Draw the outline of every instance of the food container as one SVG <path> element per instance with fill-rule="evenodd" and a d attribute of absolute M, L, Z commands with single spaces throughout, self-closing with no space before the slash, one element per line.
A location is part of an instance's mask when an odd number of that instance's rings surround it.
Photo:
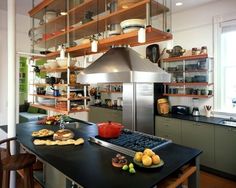
<path fill-rule="evenodd" d="M 97 124 L 98 128 L 98 133 L 100 137 L 107 138 L 115 138 L 119 137 L 119 136 L 121 133 L 122 128 L 124 128 L 124 126 L 123 126 L 119 123 L 108 121 L 109 122 L 105 122 Z"/>

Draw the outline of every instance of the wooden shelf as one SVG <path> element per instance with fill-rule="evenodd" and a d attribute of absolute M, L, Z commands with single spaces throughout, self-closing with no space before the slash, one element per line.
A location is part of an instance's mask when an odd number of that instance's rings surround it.
<path fill-rule="evenodd" d="M 138 46 L 141 44 L 137 42 L 138 40 L 138 31 L 134 31 L 129 33 L 119 35 L 104 39 L 100 40 L 99 39 L 98 47 L 98 51 L 100 52 L 104 52 L 108 50 L 114 45 L 118 46 L 119 45 L 125 45 L 129 44 L 131 47 Z M 163 41 L 172 39 L 172 34 L 163 32 L 157 29 L 153 28 L 150 28 L 146 30 L 146 43 L 143 43 L 143 45 L 151 43 Z M 72 56 L 82 56 L 85 54 L 92 54 L 91 49 L 91 45 L 89 44 L 85 44 L 83 45 L 79 45 L 75 47 L 69 48 L 67 50 L 71 55 Z"/>
<path fill-rule="evenodd" d="M 152 2 L 152 16 L 154 16 L 158 14 L 163 13 L 163 11 L 169 11 L 167 10 L 169 9 L 164 6 L 153 0 L 143 0 L 140 2 L 135 4 L 128 9 L 122 9 L 115 12 L 107 15 L 108 16 L 102 16 L 99 20 L 95 19 L 94 20 L 79 26 L 71 28 L 69 28 L 45 40 L 42 40 L 38 43 L 35 45 L 42 48 L 42 47 L 47 49 L 51 47 L 56 46 L 59 44 L 66 43 L 67 37 L 65 36 L 69 33 L 72 37 L 73 35 L 73 40 L 75 40 L 101 32 L 102 32 L 106 30 L 106 25 L 113 24 L 118 24 L 122 21 L 128 18 L 137 18 L 142 19 L 146 18 L 146 3 Z M 127 40 L 126 43 L 127 45 Z M 157 41 L 152 41 L 155 42 Z"/>
<path fill-rule="evenodd" d="M 175 61 L 189 60 L 202 59 L 208 58 L 208 54 L 201 54 L 199 55 L 184 56 L 176 57 L 172 57 L 163 59 L 163 62 L 168 62 L 173 63 L 171 62 L 175 63 Z"/>
<path fill-rule="evenodd" d="M 175 86 L 209 86 L 213 85 L 213 83 L 201 82 L 196 82 L 192 83 L 163 83 L 164 85 Z"/>
<path fill-rule="evenodd" d="M 46 73 L 55 72 L 67 72 L 67 69 L 70 69 L 70 71 L 79 71 L 84 69 L 85 68 L 77 67 L 57 67 L 59 68 L 49 69 L 42 69 L 39 71 L 44 72 L 48 72 Z"/>
<path fill-rule="evenodd" d="M 180 97 L 186 97 L 201 98 L 210 98 L 214 96 L 212 95 L 198 95 L 184 94 L 164 94 L 164 96 Z"/>
<path fill-rule="evenodd" d="M 51 86 L 51 84 L 45 84 L 40 83 L 36 84 L 31 84 L 29 85 L 35 86 L 44 87 Z M 53 86 L 64 87 L 68 86 L 68 84 L 53 84 Z"/>
<path fill-rule="evenodd" d="M 39 108 L 46 110 L 53 111 L 58 113 L 65 114 L 67 115 L 71 113 L 83 112 L 87 112 L 90 110 L 88 109 L 75 110 L 75 109 L 69 111 L 57 109 L 55 107 L 51 107 L 39 104 L 29 104 L 34 107 Z"/>
<path fill-rule="evenodd" d="M 64 101 L 69 99 L 66 97 L 59 97 L 61 96 L 56 97 L 52 95 L 41 95 L 35 94 L 31 94 L 29 95 L 38 97 L 52 99 L 63 100 L 64 100 Z"/>

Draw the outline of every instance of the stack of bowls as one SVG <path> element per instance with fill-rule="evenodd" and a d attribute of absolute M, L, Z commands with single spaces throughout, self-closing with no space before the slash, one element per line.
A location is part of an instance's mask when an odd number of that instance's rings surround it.
<path fill-rule="evenodd" d="M 121 27 L 123 31 L 123 33 L 127 33 L 138 30 L 141 28 L 144 28 L 145 26 L 145 19 L 129 19 L 122 21 L 120 24 Z"/>

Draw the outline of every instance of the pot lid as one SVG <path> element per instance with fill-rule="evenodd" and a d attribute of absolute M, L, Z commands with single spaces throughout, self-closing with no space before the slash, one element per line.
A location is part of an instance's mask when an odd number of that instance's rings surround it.
<path fill-rule="evenodd" d="M 134 82 L 141 83 L 168 82 L 170 82 L 171 75 L 163 70 L 156 64 L 153 63 L 149 60 L 143 57 L 131 48 L 127 47 L 116 47 L 109 50 L 99 58 L 92 64 L 78 74 L 77 82 L 85 84 L 92 83 L 108 83 L 117 82 L 130 83 Z"/>

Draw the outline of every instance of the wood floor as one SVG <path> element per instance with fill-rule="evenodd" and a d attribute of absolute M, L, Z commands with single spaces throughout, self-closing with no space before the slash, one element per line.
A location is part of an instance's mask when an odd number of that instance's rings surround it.
<path fill-rule="evenodd" d="M 205 172 L 201 171 L 200 178 L 200 188 L 236 188 L 236 181 L 232 181 L 227 179 L 216 176 Z M 19 179 L 18 177 L 17 182 L 17 187 L 15 188 L 23 188 L 23 182 L 20 177 Z M 35 185 L 34 188 L 41 188 L 41 186 L 37 183 L 35 181 Z"/>

